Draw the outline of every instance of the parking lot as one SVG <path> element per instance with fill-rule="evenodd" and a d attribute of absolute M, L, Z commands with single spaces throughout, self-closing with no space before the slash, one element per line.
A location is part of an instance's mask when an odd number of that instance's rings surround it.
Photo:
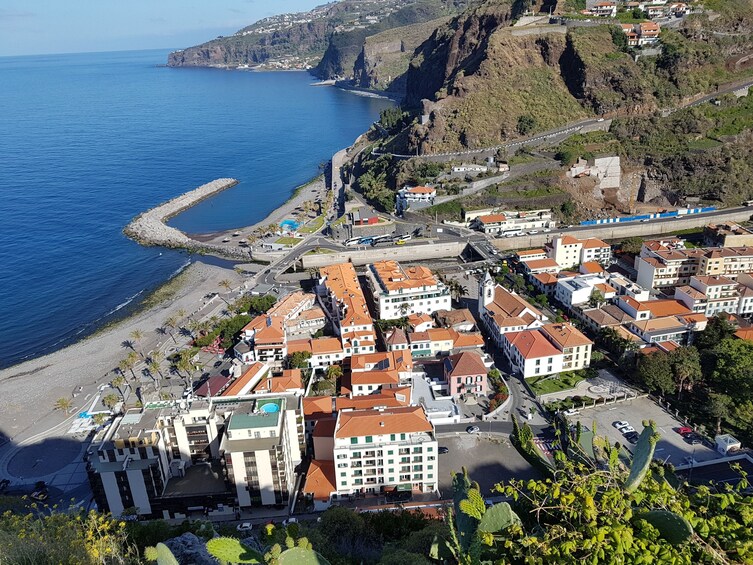
<path fill-rule="evenodd" d="M 491 493 L 491 488 L 497 483 L 511 479 L 532 479 L 540 478 L 540 473 L 528 464 L 510 443 L 508 437 L 496 435 L 490 440 L 486 434 L 469 434 L 461 432 L 454 435 L 437 438 L 440 446 L 449 448 L 449 453 L 438 455 L 439 465 L 439 488 L 443 499 L 452 497 L 452 482 L 451 471 L 460 472 L 463 466 L 467 468 L 471 479 L 478 482 L 483 496 L 498 495 L 498 493 Z"/>
<path fill-rule="evenodd" d="M 618 441 L 632 452 L 634 448 L 612 424 L 616 421 L 627 421 L 639 434 L 642 430 L 642 420 L 654 420 L 661 438 L 657 444 L 654 457 L 669 462 L 676 466 L 687 464 L 692 456 L 696 462 L 708 461 L 721 457 L 716 451 L 702 444 L 692 445 L 675 431 L 684 425 L 669 414 L 648 398 L 637 398 L 631 400 L 584 409 L 577 415 L 570 418 L 574 421 L 578 420 L 590 430 L 596 422 L 596 435 L 605 435 L 613 442 Z"/>

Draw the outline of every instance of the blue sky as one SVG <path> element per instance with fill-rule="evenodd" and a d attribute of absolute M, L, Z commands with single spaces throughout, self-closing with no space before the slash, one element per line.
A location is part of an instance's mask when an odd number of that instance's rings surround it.
<path fill-rule="evenodd" d="M 58 53 L 188 47 L 220 35 L 227 35 L 264 17 L 287 12 L 304 11 L 324 3 L 328 0 L 52 0 L 0 0 L 0 56 Z"/>

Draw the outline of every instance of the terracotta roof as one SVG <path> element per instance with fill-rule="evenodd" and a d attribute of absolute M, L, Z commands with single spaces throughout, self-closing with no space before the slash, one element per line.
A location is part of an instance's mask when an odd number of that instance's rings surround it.
<path fill-rule="evenodd" d="M 619 325 L 614 327 L 614 329 L 619 336 L 630 341 L 637 343 L 643 343 L 643 341 L 640 337 L 633 333 L 623 326 Z"/>
<path fill-rule="evenodd" d="M 417 186 L 415 187 L 411 187 L 406 191 L 413 194 L 430 194 L 436 192 L 436 189 L 430 187 L 422 186 Z"/>
<path fill-rule="evenodd" d="M 619 306 L 612 304 L 608 304 L 601 307 L 602 310 L 610 315 L 621 323 L 629 322 L 634 320 L 635 318 L 626 312 L 622 310 Z"/>
<path fill-rule="evenodd" d="M 287 350 L 289 355 L 298 352 L 305 352 L 312 353 L 311 343 L 311 339 L 301 339 L 299 340 L 289 340 L 287 343 Z"/>
<path fill-rule="evenodd" d="M 446 328 L 431 328 L 425 331 L 432 342 L 447 341 L 454 341 L 454 336 L 451 330 Z"/>
<path fill-rule="evenodd" d="M 445 325 L 450 327 L 458 325 L 476 324 L 475 319 L 469 309 L 458 309 L 456 310 L 442 310 L 435 312 L 436 317 Z"/>
<path fill-rule="evenodd" d="M 748 328 L 744 329 L 740 329 L 735 332 L 734 336 L 740 339 L 748 341 L 753 341 L 753 328 Z"/>
<path fill-rule="evenodd" d="M 354 266 L 350 263 L 342 263 L 321 268 L 320 273 L 324 280 L 325 285 L 339 303 L 345 305 L 345 313 L 341 321 L 341 326 L 360 325 L 370 325 L 372 322 L 361 287 L 358 280 Z"/>
<path fill-rule="evenodd" d="M 329 396 L 311 396 L 303 398 L 303 411 L 306 419 L 317 419 L 331 416 L 333 412 L 333 397 Z"/>
<path fill-rule="evenodd" d="M 587 273 L 600 273 L 606 271 L 598 262 L 592 261 L 587 261 L 581 264 L 581 270 Z"/>
<path fill-rule="evenodd" d="M 391 260 L 374 262 L 370 267 L 383 288 L 389 292 L 411 289 L 419 289 L 425 287 L 437 286 L 438 282 L 430 269 L 420 266 L 414 266 L 404 269 L 398 262 Z"/>
<path fill-rule="evenodd" d="M 502 223 L 506 221 L 506 216 L 502 214 L 490 214 L 486 215 L 483 215 L 476 218 L 479 222 L 486 224 L 497 223 Z"/>
<path fill-rule="evenodd" d="M 589 238 L 582 242 L 584 248 L 601 248 L 610 247 L 608 244 L 601 240 L 596 238 Z"/>
<path fill-rule="evenodd" d="M 593 321 L 597 326 L 604 327 L 619 325 L 620 321 L 604 310 L 596 308 L 596 309 L 587 310 L 583 312 L 583 315 Z"/>
<path fill-rule="evenodd" d="M 386 387 L 381 389 L 380 393 L 353 397 L 354 398 L 340 397 L 336 397 L 336 411 L 347 409 L 370 409 L 382 407 L 393 407 L 406 406 L 410 403 L 411 397 L 411 387 Z"/>
<path fill-rule="evenodd" d="M 650 311 L 650 309 L 645 302 L 640 302 L 629 296 L 620 296 L 617 300 L 629 306 L 633 309 L 639 312 L 642 311 Z"/>
<path fill-rule="evenodd" d="M 694 313 L 692 314 L 680 315 L 679 318 L 689 324 L 696 324 L 700 323 L 707 322 L 708 318 L 705 314 L 701 313 Z"/>
<path fill-rule="evenodd" d="M 397 345 L 408 344 L 408 339 L 406 333 L 403 329 L 399 328 L 395 328 L 385 335 L 385 343 L 388 345 Z"/>
<path fill-rule="evenodd" d="M 445 368 L 451 377 L 474 375 L 486 375 L 487 369 L 481 357 L 478 353 L 471 351 L 468 351 L 449 356 L 445 358 L 444 363 Z"/>
<path fill-rule="evenodd" d="M 632 322 L 633 326 L 643 332 L 650 332 L 677 329 L 685 329 L 687 325 L 675 316 L 667 316 L 669 317 L 655 318 L 645 320 Z"/>
<path fill-rule="evenodd" d="M 693 276 L 691 278 L 696 280 L 702 284 L 706 286 L 716 286 L 737 285 L 736 281 L 730 279 L 722 276 Z"/>
<path fill-rule="evenodd" d="M 537 255 L 546 254 L 545 250 L 541 248 L 536 249 L 526 250 L 516 252 L 518 256 L 521 259 L 527 256 L 533 255 Z"/>
<path fill-rule="evenodd" d="M 604 283 L 599 283 L 595 285 L 594 284 L 594 288 L 600 292 L 605 296 L 617 292 L 615 288 L 608 284 Z"/>
<path fill-rule="evenodd" d="M 408 318 L 408 323 L 414 328 L 420 325 L 427 323 L 433 323 L 433 318 L 424 312 L 420 314 L 411 314 Z"/>
<path fill-rule="evenodd" d="M 522 317 L 527 310 L 531 312 L 534 318 L 538 318 L 542 317 L 541 312 L 519 296 L 508 291 L 498 284 L 494 290 L 494 301 L 485 307 L 494 314 L 501 314 L 506 317 Z"/>
<path fill-rule="evenodd" d="M 351 371 L 349 375 L 345 375 L 344 380 L 343 387 L 353 392 L 353 387 L 359 385 L 395 385 L 399 383 L 399 376 L 397 371 L 393 369 L 385 370 Z"/>
<path fill-rule="evenodd" d="M 313 459 L 309 466 L 303 491 L 306 494 L 310 494 L 315 500 L 329 500 L 331 494 L 336 493 L 337 489 L 335 485 L 335 469 L 333 461 L 325 461 Z"/>
<path fill-rule="evenodd" d="M 413 365 L 412 356 L 410 350 L 398 350 L 400 351 L 382 352 L 378 352 L 367 354 L 363 354 L 353 355 L 350 359 L 350 366 L 352 371 L 359 372 L 378 370 L 395 370 L 401 372 L 412 371 Z M 373 366 L 373 369 L 367 369 L 368 366 Z"/>
<path fill-rule="evenodd" d="M 670 316 L 691 314 L 693 312 L 685 306 L 682 302 L 674 299 L 662 299 L 660 300 L 650 300 L 643 303 L 646 308 L 650 310 L 653 317 L 658 318 Z"/>
<path fill-rule="evenodd" d="M 523 262 L 525 266 L 528 270 L 533 270 L 545 268 L 546 269 L 560 269 L 560 265 L 553 259 L 549 258 L 543 259 L 534 259 Z"/>
<path fill-rule="evenodd" d="M 344 411 L 339 413 L 338 426 L 335 432 L 335 438 L 362 437 L 372 435 L 379 435 L 405 433 L 432 432 L 433 428 L 421 406 L 402 407 L 382 410 L 368 410 Z"/>
<path fill-rule="evenodd" d="M 420 332 L 413 332 L 408 335 L 410 343 L 427 342 L 431 342 L 431 339 L 426 331 Z"/>
<path fill-rule="evenodd" d="M 255 362 L 250 365 L 248 369 L 229 386 L 220 396 L 236 396 L 244 393 L 244 389 L 250 390 L 251 386 L 250 383 L 262 372 L 268 371 L 268 367 L 263 363 Z"/>
<path fill-rule="evenodd" d="M 706 294 L 698 290 L 687 285 L 676 287 L 676 291 L 680 291 L 687 295 L 695 300 L 702 300 L 706 299 Z"/>
<path fill-rule="evenodd" d="M 282 375 L 274 377 L 268 378 L 265 384 L 265 388 L 272 393 L 283 393 L 289 390 L 299 389 L 303 388 L 301 369 L 288 369 L 283 371 Z"/>
<path fill-rule="evenodd" d="M 557 276 L 551 273 L 540 273 L 532 276 L 535 278 L 541 283 L 545 285 L 552 285 L 556 284 L 558 280 L 559 280 Z"/>
<path fill-rule="evenodd" d="M 457 349 L 473 347 L 483 347 L 485 344 L 483 337 L 480 332 L 457 332 L 454 341 L 454 348 Z"/>
<path fill-rule="evenodd" d="M 582 244 L 583 242 L 580 240 L 576 238 L 569 235 L 565 235 L 560 238 L 561 243 L 564 245 Z"/>
<path fill-rule="evenodd" d="M 342 352 L 342 346 L 340 342 L 337 338 L 325 337 L 321 337 L 323 338 L 311 339 L 311 350 L 313 355 L 332 353 L 337 353 Z"/>
<path fill-rule="evenodd" d="M 541 330 L 555 343 L 561 348 L 567 348 L 579 346 L 591 345 L 594 343 L 581 332 L 571 324 L 567 323 L 554 323 L 542 326 Z"/>
<path fill-rule="evenodd" d="M 526 359 L 549 357 L 557 355 L 561 355 L 561 352 L 551 344 L 541 332 L 533 330 L 525 330 L 527 331 L 514 332 L 503 334 L 503 338 L 513 345 L 520 353 L 523 358 Z"/>

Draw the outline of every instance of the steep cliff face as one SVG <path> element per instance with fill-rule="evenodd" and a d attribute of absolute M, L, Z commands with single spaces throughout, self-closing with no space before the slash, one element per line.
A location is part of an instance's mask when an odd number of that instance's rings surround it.
<path fill-rule="evenodd" d="M 450 18 L 444 17 L 387 31 L 367 38 L 354 65 L 353 76 L 353 84 L 360 88 L 388 91 L 392 93 L 401 95 L 405 93 L 406 83 L 406 73 L 413 53 L 431 34 L 434 30 L 448 22 Z"/>
<path fill-rule="evenodd" d="M 341 31 L 332 35 L 324 55 L 313 73 L 323 79 L 338 77 L 351 77 L 354 73 L 354 67 L 368 38 L 390 30 L 403 29 L 413 34 L 407 27 L 456 14 L 467 6 L 467 2 L 463 0 L 416 0 L 403 2 L 401 7 L 380 21 L 366 27 Z M 429 35 L 425 35 L 416 41 L 416 46 Z"/>

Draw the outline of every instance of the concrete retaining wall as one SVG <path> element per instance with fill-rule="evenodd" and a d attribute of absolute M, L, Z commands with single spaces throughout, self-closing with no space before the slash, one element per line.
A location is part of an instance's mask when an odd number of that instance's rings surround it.
<path fill-rule="evenodd" d="M 590 226 L 586 229 L 569 232 L 569 235 L 580 238 L 594 237 L 604 240 L 620 240 L 634 236 L 647 236 L 670 235 L 683 230 L 702 227 L 710 223 L 729 220 L 738 221 L 747 221 L 753 214 L 753 208 L 737 209 L 727 212 L 721 211 L 716 213 L 659 222 L 638 222 L 626 224 L 611 224 L 603 226 Z M 493 240 L 494 246 L 500 250 L 509 250 L 522 249 L 542 246 L 552 238 L 552 234 L 539 234 L 532 236 L 523 236 Z"/>
<path fill-rule="evenodd" d="M 464 242 L 448 242 L 435 244 L 406 246 L 392 246 L 361 250 L 346 251 L 339 253 L 327 254 L 305 255 L 301 258 L 304 269 L 321 267 L 350 261 L 355 265 L 363 265 L 372 263 L 376 260 L 391 260 L 409 262 L 448 257 L 458 257 L 468 245 Z"/>

